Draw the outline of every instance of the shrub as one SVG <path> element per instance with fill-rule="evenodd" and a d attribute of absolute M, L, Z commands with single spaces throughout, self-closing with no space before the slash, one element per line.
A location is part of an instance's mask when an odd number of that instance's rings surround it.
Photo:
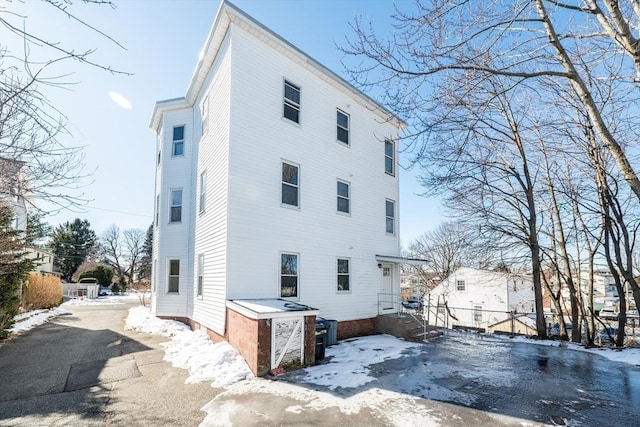
<path fill-rule="evenodd" d="M 9 333 L 8 329 L 10 328 L 13 323 L 13 319 L 15 314 L 13 310 L 9 310 L 4 308 L 5 307 L 0 306 L 0 339 L 4 339 L 4 338 L 8 337 Z"/>
<path fill-rule="evenodd" d="M 30 273 L 28 279 L 27 284 L 23 287 L 22 302 L 23 308 L 27 310 L 46 309 L 59 306 L 63 298 L 61 282 L 60 278 L 54 276 L 35 273 Z"/>

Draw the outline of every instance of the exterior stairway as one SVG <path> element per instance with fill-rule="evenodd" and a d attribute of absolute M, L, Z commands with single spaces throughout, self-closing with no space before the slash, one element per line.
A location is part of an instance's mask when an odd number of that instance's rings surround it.
<path fill-rule="evenodd" d="M 419 342 L 423 342 L 442 335 L 442 332 L 438 331 L 436 327 L 424 324 L 422 316 L 408 312 L 402 312 L 393 314 L 377 315 L 376 328 L 378 333 L 391 335 L 411 341 Z"/>

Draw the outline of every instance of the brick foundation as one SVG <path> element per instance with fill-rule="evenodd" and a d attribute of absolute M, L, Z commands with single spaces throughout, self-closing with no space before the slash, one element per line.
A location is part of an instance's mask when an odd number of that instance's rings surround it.
<path fill-rule="evenodd" d="M 266 375 L 270 369 L 271 328 L 270 323 L 265 320 L 260 320 L 250 319 L 232 310 L 227 309 L 227 330 L 226 334 L 229 342 L 244 358 L 252 372 L 258 376 Z"/>
<path fill-rule="evenodd" d="M 207 334 L 211 340 L 212 342 L 216 343 L 224 341 L 228 341 L 226 337 L 215 332 L 202 325 L 198 322 L 194 320 L 190 319 L 189 320 L 189 324 L 192 330 L 197 330 L 204 329 L 204 330 Z"/>
<path fill-rule="evenodd" d="M 342 340 L 348 338 L 370 335 L 376 334 L 376 318 L 366 318 L 368 319 L 363 319 L 348 321 L 344 321 L 338 322 L 337 333 L 337 339 Z"/>
<path fill-rule="evenodd" d="M 225 335 L 221 335 L 207 328 L 196 321 L 185 317 L 159 316 L 160 318 L 179 321 L 187 325 L 193 330 L 204 329 L 213 342 L 227 341 L 242 355 L 252 372 L 257 376 L 263 376 L 269 373 L 271 366 L 271 319 L 250 319 L 232 310 L 227 308 L 226 313 L 226 328 Z M 376 334 L 376 318 L 369 318 L 350 321 L 338 322 L 337 336 L 338 340 L 355 337 Z M 316 316 L 304 316 L 304 357 L 303 365 L 308 366 L 315 364 L 315 332 Z"/>

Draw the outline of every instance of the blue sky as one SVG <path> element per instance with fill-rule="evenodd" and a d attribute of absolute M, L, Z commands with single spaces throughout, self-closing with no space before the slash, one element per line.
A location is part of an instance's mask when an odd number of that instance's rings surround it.
<path fill-rule="evenodd" d="M 63 212 L 47 219 L 53 225 L 78 217 L 88 219 L 98 235 L 112 223 L 124 228 L 146 228 L 153 221 L 155 138 L 148 126 L 154 104 L 158 100 L 183 96 L 219 6 L 219 0 L 116 0 L 116 9 L 75 2 L 71 10 L 78 16 L 119 42 L 125 50 L 88 29 L 74 23 L 50 7 L 34 1 L 5 3 L 5 7 L 28 17 L 24 22 L 27 30 L 76 50 L 97 49 L 91 57 L 93 61 L 134 74 L 130 76 L 113 74 L 71 61 L 64 62 L 49 70 L 49 75 L 74 73 L 63 79 L 78 83 L 67 89 L 42 88 L 53 104 L 67 116 L 72 135 L 60 138 L 64 144 L 85 147 L 86 171 L 94 173 L 82 190 L 90 201 L 83 212 Z M 392 1 L 371 0 L 234 0 L 233 4 L 338 74 L 344 76 L 341 53 L 335 45 L 345 45 L 345 38 L 351 34 L 349 24 L 356 15 L 372 20 L 380 34 L 390 29 L 390 15 L 394 10 Z M 401 172 L 400 223 L 401 242 L 405 245 L 423 232 L 434 228 L 441 221 L 439 201 L 416 196 L 422 191 L 411 172 Z M 3 37 L 12 51 L 20 49 L 20 40 Z M 119 95 L 130 103 L 130 108 L 124 108 L 116 102 Z M 34 59 L 41 55 L 55 55 L 33 49 L 31 54 Z M 403 7 L 411 7 L 411 2 L 404 2 Z"/>

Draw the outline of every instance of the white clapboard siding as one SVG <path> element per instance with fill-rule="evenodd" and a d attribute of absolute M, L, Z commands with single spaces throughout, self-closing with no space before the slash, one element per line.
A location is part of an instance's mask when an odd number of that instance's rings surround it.
<path fill-rule="evenodd" d="M 153 310 L 158 315 L 189 317 L 220 334 L 225 333 L 225 301 L 231 299 L 280 297 L 280 253 L 287 252 L 299 253 L 299 297 L 295 300 L 319 309 L 323 317 L 339 320 L 353 320 L 377 316 L 377 297 L 382 290 L 382 271 L 378 266 L 375 255 L 400 256 L 398 178 L 384 173 L 384 139 L 398 137 L 397 120 L 389 120 L 376 104 L 302 53 L 257 24 L 230 5 L 223 3 L 185 98 L 158 103 L 152 119 L 152 127 L 158 134 L 162 153 L 170 153 L 172 126 L 186 123 L 186 153 L 184 159 L 174 159 L 163 154 L 157 172 L 156 193 L 160 195 L 160 222 L 154 234 L 157 286 L 153 294 Z M 281 166 L 283 160 L 300 166 L 300 209 L 281 206 Z M 285 78 L 301 88 L 301 122 L 296 125 L 283 117 L 283 87 Z M 181 258 L 181 291 L 179 295 L 166 294 L 167 260 L 172 257 Z M 181 224 L 167 224 L 170 188 L 183 188 L 183 220 Z M 347 147 L 336 139 L 336 112 L 337 108 L 350 116 L 350 143 Z M 338 179 L 350 183 L 350 214 L 337 213 L 336 189 Z M 337 292 L 337 258 L 349 258 L 351 291 Z M 395 223 L 397 233 L 390 235 L 385 232 L 385 202 L 388 198 L 396 202 Z M 200 173 L 207 170 L 206 211 L 200 214 L 198 207 Z M 204 254 L 203 295 L 197 296 L 198 254 Z M 208 97 L 208 131 L 202 135 L 202 102 Z M 395 291 L 399 293 L 399 270 L 394 268 Z"/>

